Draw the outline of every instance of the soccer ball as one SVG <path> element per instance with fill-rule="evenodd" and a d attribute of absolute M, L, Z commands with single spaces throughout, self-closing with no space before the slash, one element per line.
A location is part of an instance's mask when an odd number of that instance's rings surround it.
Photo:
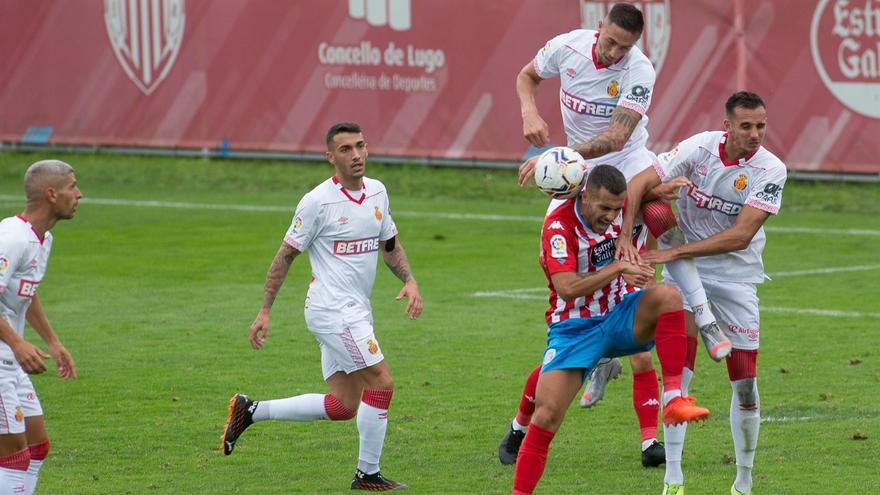
<path fill-rule="evenodd" d="M 536 164 L 534 179 L 539 189 L 555 199 L 563 199 L 574 197 L 579 191 L 586 174 L 586 166 L 581 155 L 570 148 L 561 146 L 552 148 L 541 154 Z"/>

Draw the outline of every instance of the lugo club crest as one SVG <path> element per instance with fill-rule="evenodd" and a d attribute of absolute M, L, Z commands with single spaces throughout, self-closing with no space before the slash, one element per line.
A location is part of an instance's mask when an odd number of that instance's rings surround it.
<path fill-rule="evenodd" d="M 185 23 L 185 0 L 104 0 L 104 15 L 107 32 L 116 57 L 126 74 L 143 93 L 148 95 L 154 91 L 169 73 L 179 52 L 184 33 Z"/>
<path fill-rule="evenodd" d="M 654 66 L 656 73 L 659 74 L 668 51 L 671 33 L 671 21 L 669 0 L 646 0 L 638 3 L 643 13 L 645 24 L 645 28 L 637 45 L 650 60 Z M 581 0 L 581 27 L 585 29 L 596 30 L 599 22 L 603 20 L 613 5 L 619 2 L 616 0 Z"/>

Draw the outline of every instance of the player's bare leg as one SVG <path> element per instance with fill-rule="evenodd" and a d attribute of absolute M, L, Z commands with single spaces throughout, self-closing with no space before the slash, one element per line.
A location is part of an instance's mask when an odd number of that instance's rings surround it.
<path fill-rule="evenodd" d="M 26 473 L 30 462 L 30 455 L 25 434 L 22 433 L 18 434 L 8 434 L 0 435 L 0 494 L 5 495 L 10 494 L 23 493 L 25 486 Z"/>
<path fill-rule="evenodd" d="M 513 495 L 531 494 L 543 473 L 545 466 L 550 443 L 563 420 L 565 413 L 573 398 L 578 394 L 583 378 L 583 370 L 579 369 L 550 370 L 540 375 L 537 383 L 535 412 L 519 453 L 514 474 Z"/>

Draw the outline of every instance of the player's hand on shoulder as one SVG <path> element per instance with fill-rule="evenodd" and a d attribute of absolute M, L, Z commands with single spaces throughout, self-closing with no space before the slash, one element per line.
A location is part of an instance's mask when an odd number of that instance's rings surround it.
<path fill-rule="evenodd" d="M 524 162 L 519 168 L 519 174 L 518 179 L 520 187 L 524 187 L 534 176 L 535 170 L 536 165 L 540 155 L 535 155 Z"/>
<path fill-rule="evenodd" d="M 407 303 L 405 311 L 411 320 L 417 319 L 422 312 L 423 308 L 423 303 L 417 283 L 414 279 L 411 279 L 406 282 L 396 298 L 398 301 L 404 298 L 407 298 Z"/>
<path fill-rule="evenodd" d="M 268 311 L 261 309 L 254 321 L 250 327 L 248 336 L 251 346 L 255 349 L 260 349 L 264 344 L 267 338 L 268 328 L 269 330 L 270 320 Z"/>
<path fill-rule="evenodd" d="M 545 146 L 549 143 L 549 125 L 542 119 L 538 113 L 529 113 L 523 116 L 523 135 L 528 142 L 534 146 L 539 148 Z"/>
<path fill-rule="evenodd" d="M 71 354 L 60 342 L 49 346 L 49 352 L 56 363 L 59 377 L 63 379 L 73 379 L 77 377 L 76 367 Z"/>
<path fill-rule="evenodd" d="M 51 357 L 38 347 L 22 339 L 21 342 L 12 346 L 13 353 L 16 359 L 19 363 L 24 371 L 30 374 L 39 374 L 46 371 L 44 360 Z"/>

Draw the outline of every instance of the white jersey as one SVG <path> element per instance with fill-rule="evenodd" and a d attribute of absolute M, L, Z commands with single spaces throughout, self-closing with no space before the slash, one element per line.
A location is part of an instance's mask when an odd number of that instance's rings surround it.
<path fill-rule="evenodd" d="M 27 311 L 46 272 L 53 240 L 51 232 L 46 232 L 44 237 L 40 238 L 28 220 L 20 216 L 6 218 L 0 221 L 0 316 L 23 338 Z M 4 342 L 0 341 L 0 359 L 7 360 L 15 359 L 10 347 Z"/>
<path fill-rule="evenodd" d="M 636 159 L 638 170 L 627 171 L 624 165 L 628 164 L 630 154 L 644 151 L 648 137 L 647 127 L 648 120 L 647 111 L 650 105 L 656 74 L 650 60 L 634 45 L 625 56 L 606 68 L 596 62 L 595 53 L 598 31 L 578 29 L 553 38 L 537 53 L 533 63 L 537 75 L 542 79 L 560 76 L 560 107 L 569 147 L 592 139 L 608 129 L 611 115 L 618 105 L 639 113 L 642 117 L 622 150 L 602 156 L 602 163 L 613 163 L 629 178 L 649 166 Z"/>
<path fill-rule="evenodd" d="M 678 201 L 678 222 L 688 242 L 700 240 L 732 227 L 744 204 L 775 215 L 781 206 L 783 190 L 787 175 L 785 165 L 774 155 L 761 146 L 754 154 L 735 161 L 727 161 L 723 155 L 727 134 L 721 131 L 699 133 L 683 141 L 673 150 L 659 155 L 655 170 L 663 182 L 683 175 L 694 184 Z M 701 277 L 715 280 L 760 283 L 764 280 L 762 253 L 766 239 L 763 227 L 761 226 L 746 249 L 718 255 L 694 258 Z"/>
<path fill-rule="evenodd" d="M 307 294 L 306 307 L 335 311 L 353 303 L 367 310 L 371 308 L 369 299 L 374 281 L 376 271 L 379 243 L 395 236 L 397 231 L 390 213 L 388 196 L 384 185 L 379 181 L 363 177 L 364 190 L 354 195 L 343 187 L 333 176 L 326 180 L 304 196 L 298 205 L 290 228 L 284 238 L 285 242 L 301 252 L 308 251 L 312 272 L 312 280 Z"/>

